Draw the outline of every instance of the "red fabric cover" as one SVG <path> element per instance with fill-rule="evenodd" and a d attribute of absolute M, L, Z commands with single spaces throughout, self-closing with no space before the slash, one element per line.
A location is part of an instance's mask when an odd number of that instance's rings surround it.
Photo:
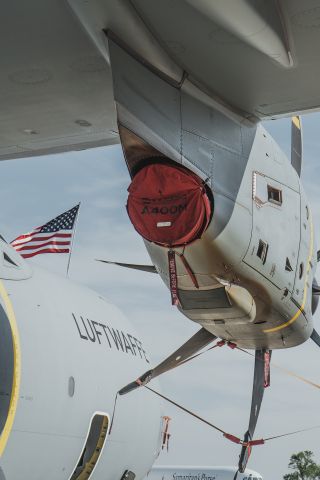
<path fill-rule="evenodd" d="M 201 236 L 208 224 L 211 212 L 211 206 L 202 181 L 199 177 L 182 166 L 168 164 L 163 162 L 151 164 L 143 168 L 137 173 L 128 189 L 129 194 L 127 204 L 127 210 L 131 221 L 136 230 L 143 238 L 161 245 L 171 247 L 188 244 Z"/>

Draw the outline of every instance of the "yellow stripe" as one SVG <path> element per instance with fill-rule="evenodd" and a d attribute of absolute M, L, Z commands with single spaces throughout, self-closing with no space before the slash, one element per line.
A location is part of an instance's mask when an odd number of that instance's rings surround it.
<path fill-rule="evenodd" d="M 293 117 L 292 118 L 292 122 L 300 131 L 301 127 L 300 118 L 299 116 L 295 116 Z"/>
<path fill-rule="evenodd" d="M 306 303 L 308 288 L 307 283 L 309 278 L 309 274 L 311 270 L 311 262 L 313 254 L 314 238 L 313 234 L 314 234 L 312 217 L 310 215 L 310 232 L 311 236 L 310 241 L 310 247 L 305 278 L 304 293 L 302 304 L 301 306 L 292 318 L 286 322 L 276 327 L 264 330 L 262 331 L 265 333 L 270 333 L 278 331 L 290 325 L 295 322 L 303 311 L 305 307 Z"/>
<path fill-rule="evenodd" d="M 14 372 L 12 389 L 8 416 L 4 428 L 0 437 L 0 456 L 2 456 L 12 429 L 18 402 L 21 376 L 21 367 L 20 346 L 18 330 L 14 312 L 12 304 L 7 292 L 2 282 L 0 280 L 0 296 L 4 303 L 5 309 L 8 316 L 12 334 L 14 359 Z"/>

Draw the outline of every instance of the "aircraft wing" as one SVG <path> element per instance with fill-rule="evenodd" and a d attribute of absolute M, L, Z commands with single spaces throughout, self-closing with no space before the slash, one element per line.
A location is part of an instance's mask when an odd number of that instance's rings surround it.
<path fill-rule="evenodd" d="M 215 101 L 241 119 L 252 121 L 310 111 L 320 107 L 319 79 L 320 75 L 320 0 L 174 0 L 63 0 L 29 0 L 25 2 L 11 0 L 3 5 L 1 14 L 0 47 L 1 57 L 0 94 L 0 159 L 4 159 L 87 148 L 119 142 L 118 137 L 106 38 L 103 30 L 111 31 L 139 57 L 172 83 L 178 85 L 188 82 L 195 85 Z"/>
<path fill-rule="evenodd" d="M 216 99 L 244 117 L 258 119 L 287 115 L 319 108 L 320 104 L 319 78 L 320 74 L 320 51 L 318 47 L 320 40 L 320 2 L 316 0 L 207 0 L 161 0 L 133 0 L 136 9 L 159 41 L 168 52 L 185 71 L 189 79 Z"/>
<path fill-rule="evenodd" d="M 0 48 L 0 159 L 16 158 L 74 150 L 79 150 L 96 146 L 117 143 L 118 139 L 110 69 L 65 1 L 57 0 L 31 0 L 26 2 L 14 0 L 3 4 L 1 15 Z"/>

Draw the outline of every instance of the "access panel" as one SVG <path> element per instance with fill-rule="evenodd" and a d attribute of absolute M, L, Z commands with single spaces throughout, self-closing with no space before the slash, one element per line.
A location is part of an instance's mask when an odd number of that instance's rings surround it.
<path fill-rule="evenodd" d="M 300 193 L 273 179 L 258 172 L 253 173 L 253 187 L 252 234 L 249 248 L 243 261 L 279 288 L 284 290 L 293 291 L 300 245 Z"/>

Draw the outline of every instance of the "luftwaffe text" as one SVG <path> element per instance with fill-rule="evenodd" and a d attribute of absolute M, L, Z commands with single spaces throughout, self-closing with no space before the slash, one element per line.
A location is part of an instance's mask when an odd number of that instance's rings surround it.
<path fill-rule="evenodd" d="M 77 330 L 81 339 L 85 341 L 89 341 L 111 349 L 114 348 L 127 354 L 131 354 L 133 356 L 139 356 L 149 363 L 141 341 L 134 336 L 126 332 L 113 328 L 106 324 L 89 319 L 82 316 L 76 317 L 76 315 L 72 314 Z"/>

